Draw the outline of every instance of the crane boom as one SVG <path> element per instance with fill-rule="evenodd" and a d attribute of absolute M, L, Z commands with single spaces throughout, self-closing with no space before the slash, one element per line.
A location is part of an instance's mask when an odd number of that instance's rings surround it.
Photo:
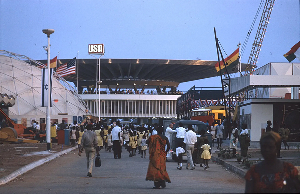
<path fill-rule="evenodd" d="M 270 16 L 271 15 L 275 0 L 266 0 L 265 2 L 264 9 L 263 9 L 260 21 L 253 44 L 252 43 L 252 48 L 248 61 L 248 65 L 246 68 L 246 72 L 248 72 L 252 73 L 257 66 L 256 65 L 258 58 L 259 54 L 261 50 L 262 43 L 264 39 L 267 27 L 269 22 Z"/>

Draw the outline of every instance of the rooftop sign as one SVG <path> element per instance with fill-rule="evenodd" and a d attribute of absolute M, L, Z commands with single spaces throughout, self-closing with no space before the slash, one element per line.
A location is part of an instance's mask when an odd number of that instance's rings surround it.
<path fill-rule="evenodd" d="M 88 53 L 91 54 L 97 54 L 104 55 L 104 44 L 89 44 L 88 47 Z"/>

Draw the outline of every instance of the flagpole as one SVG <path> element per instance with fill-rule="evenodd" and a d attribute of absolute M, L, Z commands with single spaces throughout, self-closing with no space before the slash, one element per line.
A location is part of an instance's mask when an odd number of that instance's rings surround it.
<path fill-rule="evenodd" d="M 242 75 L 242 68 L 241 61 L 241 57 L 239 54 L 239 68 L 240 78 Z M 241 44 L 241 43 L 239 43 L 238 46 L 239 49 Z"/>
<path fill-rule="evenodd" d="M 76 63 L 76 67 L 77 81 L 77 95 L 78 93 L 78 73 L 79 75 L 78 69 L 78 65 L 80 64 L 77 63 L 78 55 L 79 51 L 77 52 Z"/>
<path fill-rule="evenodd" d="M 47 108 L 47 113 L 46 118 L 47 116 L 46 125 L 46 136 L 47 146 L 47 150 L 51 150 L 52 144 L 51 146 L 50 129 L 50 104 L 51 96 L 50 89 L 51 91 L 50 76 L 50 34 L 54 33 L 54 30 L 52 29 L 44 29 L 41 31 L 45 34 L 47 34 L 48 44 L 47 48 L 47 52 L 48 70 L 48 83 L 49 85 L 47 91 L 48 91 Z"/>

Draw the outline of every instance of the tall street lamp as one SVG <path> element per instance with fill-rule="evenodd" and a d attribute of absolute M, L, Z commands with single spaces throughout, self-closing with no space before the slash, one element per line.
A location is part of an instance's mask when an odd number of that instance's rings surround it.
<path fill-rule="evenodd" d="M 102 81 L 101 82 L 100 73 L 100 59 L 103 54 L 104 56 L 104 44 L 89 44 L 88 47 L 88 53 L 93 56 L 94 55 L 100 55 L 100 56 L 97 61 L 99 68 L 99 72 L 98 70 L 99 76 L 98 82 L 97 79 L 97 75 L 96 78 L 96 95 L 97 93 L 97 85 L 98 87 L 98 96 L 99 100 L 98 105 L 98 109 L 99 123 L 101 120 L 100 115 L 101 111 L 101 107 L 100 92 L 100 85 Z"/>
<path fill-rule="evenodd" d="M 46 51 L 47 49 L 48 72 L 47 70 L 48 76 L 48 82 L 49 86 L 47 92 L 48 99 L 47 102 L 46 122 L 46 136 L 47 146 L 47 150 L 51 150 L 52 146 L 51 144 L 50 131 L 50 103 L 51 98 L 50 95 L 51 95 L 50 91 L 52 86 L 51 87 L 50 80 L 50 34 L 54 33 L 54 30 L 52 29 L 44 29 L 41 31 L 45 34 L 47 34 L 48 41 L 48 45 Z"/>

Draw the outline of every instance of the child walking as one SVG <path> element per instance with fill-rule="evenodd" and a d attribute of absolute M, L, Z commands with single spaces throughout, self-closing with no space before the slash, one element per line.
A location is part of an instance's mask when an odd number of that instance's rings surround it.
<path fill-rule="evenodd" d="M 211 148 L 209 144 L 208 146 L 208 141 L 209 143 L 208 139 L 205 139 L 204 141 L 204 145 L 203 145 L 200 147 L 204 150 L 203 151 L 201 155 L 201 157 L 204 161 L 204 169 L 205 171 L 208 167 L 209 169 L 208 162 L 211 158 L 211 152 L 210 154 L 211 150 L 210 150 Z"/>
<path fill-rule="evenodd" d="M 147 139 L 146 138 L 146 134 L 144 134 L 141 141 L 141 158 L 145 158 L 146 156 L 147 144 L 146 143 Z"/>
<path fill-rule="evenodd" d="M 134 132 L 130 132 L 129 143 L 129 145 L 131 152 L 129 156 L 130 157 L 135 156 L 136 154 L 137 142 L 137 138 L 136 131 L 132 131 Z"/>
<path fill-rule="evenodd" d="M 111 128 L 109 131 L 108 129 L 107 140 L 107 151 L 111 152 L 112 144 L 113 146 L 112 139 Z"/>

